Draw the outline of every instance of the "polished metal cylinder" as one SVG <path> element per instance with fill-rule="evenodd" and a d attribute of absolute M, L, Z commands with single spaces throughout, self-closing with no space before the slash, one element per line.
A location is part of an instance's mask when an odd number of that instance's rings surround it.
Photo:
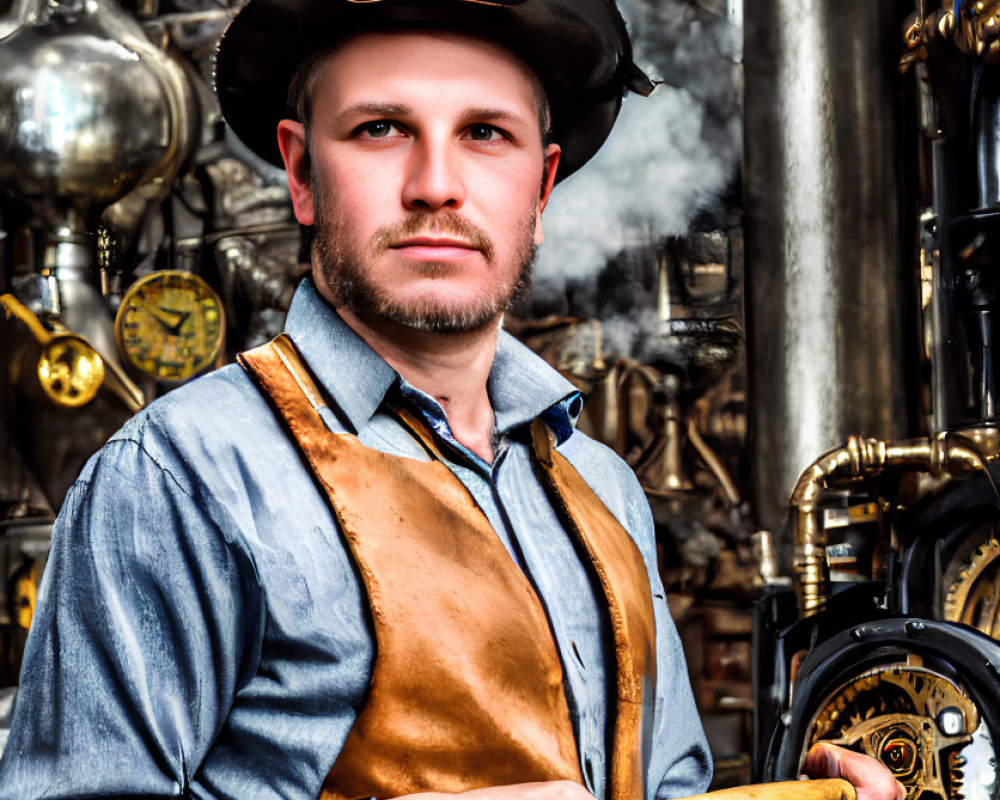
<path fill-rule="evenodd" d="M 910 295 L 903 262 L 897 194 L 895 100 L 897 51 L 889 46 L 900 37 L 896 3 L 873 3 L 868 0 L 758 0 L 746 8 L 744 51 L 745 99 L 745 209 L 753 497 L 758 521 L 776 534 L 785 569 L 790 561 L 791 537 L 785 526 L 788 498 L 800 474 L 817 457 L 854 434 L 893 439 L 907 434 L 903 326 Z"/>
<path fill-rule="evenodd" d="M 182 156 L 188 131 L 187 86 L 181 68 L 148 40 L 139 25 L 117 7 L 114 0 L 20 0 L 12 11 L 18 26 L 0 40 L 0 188 L 30 206 L 36 218 L 33 224 L 52 229 L 65 227 L 75 234 L 86 232 L 100 210 L 146 180 L 173 172 Z"/>

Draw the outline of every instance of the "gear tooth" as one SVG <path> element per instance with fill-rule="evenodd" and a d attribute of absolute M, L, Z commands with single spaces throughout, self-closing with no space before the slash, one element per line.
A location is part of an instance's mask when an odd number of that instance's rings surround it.
<path fill-rule="evenodd" d="M 953 622 L 963 622 L 972 625 L 988 635 L 994 636 L 994 624 L 992 620 L 986 621 L 973 619 L 973 610 L 977 604 L 975 601 L 984 590 L 991 590 L 1000 566 L 1000 542 L 997 537 L 991 537 L 973 551 L 966 566 L 962 569 L 944 595 L 944 619 Z"/>
<path fill-rule="evenodd" d="M 951 752 L 948 762 L 950 782 L 950 789 L 949 796 L 950 800 L 964 800 L 965 795 L 962 791 L 964 783 L 964 772 L 961 768 L 967 763 L 967 759 L 958 752 Z"/>

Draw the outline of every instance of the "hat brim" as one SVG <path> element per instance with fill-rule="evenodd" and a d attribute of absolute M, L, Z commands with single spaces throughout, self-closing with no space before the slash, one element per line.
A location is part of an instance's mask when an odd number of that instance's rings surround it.
<path fill-rule="evenodd" d="M 216 59 L 215 84 L 224 117 L 240 139 L 258 155 L 279 167 L 283 166 L 277 144 L 276 130 L 279 120 L 296 117 L 287 104 L 288 87 L 299 64 L 311 54 L 359 31 L 383 28 L 424 28 L 457 30 L 497 41 L 523 59 L 538 75 L 546 91 L 552 113 L 552 136 L 562 149 L 557 182 L 576 171 L 595 154 L 609 134 L 619 112 L 627 80 L 636 73 L 624 21 L 611 0 L 517 0 L 505 5 L 469 0 L 250 0 L 231 22 L 220 41 Z"/>

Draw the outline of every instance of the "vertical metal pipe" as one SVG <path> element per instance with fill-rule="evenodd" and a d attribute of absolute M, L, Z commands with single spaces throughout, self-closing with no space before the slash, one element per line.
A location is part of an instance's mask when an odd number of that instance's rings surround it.
<path fill-rule="evenodd" d="M 755 509 L 760 524 L 775 532 L 786 564 L 790 542 L 784 526 L 788 498 L 801 472 L 823 452 L 842 443 L 851 433 L 892 439 L 907 434 L 902 321 L 910 293 L 901 254 L 896 173 L 895 81 L 901 16 L 896 3 L 865 0 L 757 0 L 746 8 L 744 50 L 745 98 L 745 189 L 751 401 L 751 452 Z"/>
<path fill-rule="evenodd" d="M 973 134 L 976 158 L 977 184 L 976 200 L 978 209 L 993 208 L 1000 208 L 1000 71 L 995 66 L 983 67 L 976 98 L 976 110 Z"/>

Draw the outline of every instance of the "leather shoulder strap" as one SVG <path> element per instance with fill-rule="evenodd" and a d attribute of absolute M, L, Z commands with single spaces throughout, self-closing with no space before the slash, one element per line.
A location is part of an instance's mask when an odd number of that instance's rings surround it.
<path fill-rule="evenodd" d="M 271 400 L 297 440 L 301 434 L 326 429 L 318 410 L 326 405 L 321 393 L 298 354 L 289 336 L 283 332 L 270 342 L 237 355 L 237 360 Z M 308 406 L 300 402 L 302 396 L 308 401 Z"/>
<path fill-rule="evenodd" d="M 613 746 L 609 765 L 610 797 L 616 800 L 645 797 L 648 753 L 651 744 L 656 673 L 655 652 L 655 626 L 649 577 L 642 556 L 631 537 L 573 466 L 553 447 L 553 436 L 540 419 L 536 419 L 530 428 L 536 467 L 555 507 L 568 529 L 574 532 L 586 551 L 606 597 L 615 647 L 616 671 L 616 707 L 614 711 Z"/>

